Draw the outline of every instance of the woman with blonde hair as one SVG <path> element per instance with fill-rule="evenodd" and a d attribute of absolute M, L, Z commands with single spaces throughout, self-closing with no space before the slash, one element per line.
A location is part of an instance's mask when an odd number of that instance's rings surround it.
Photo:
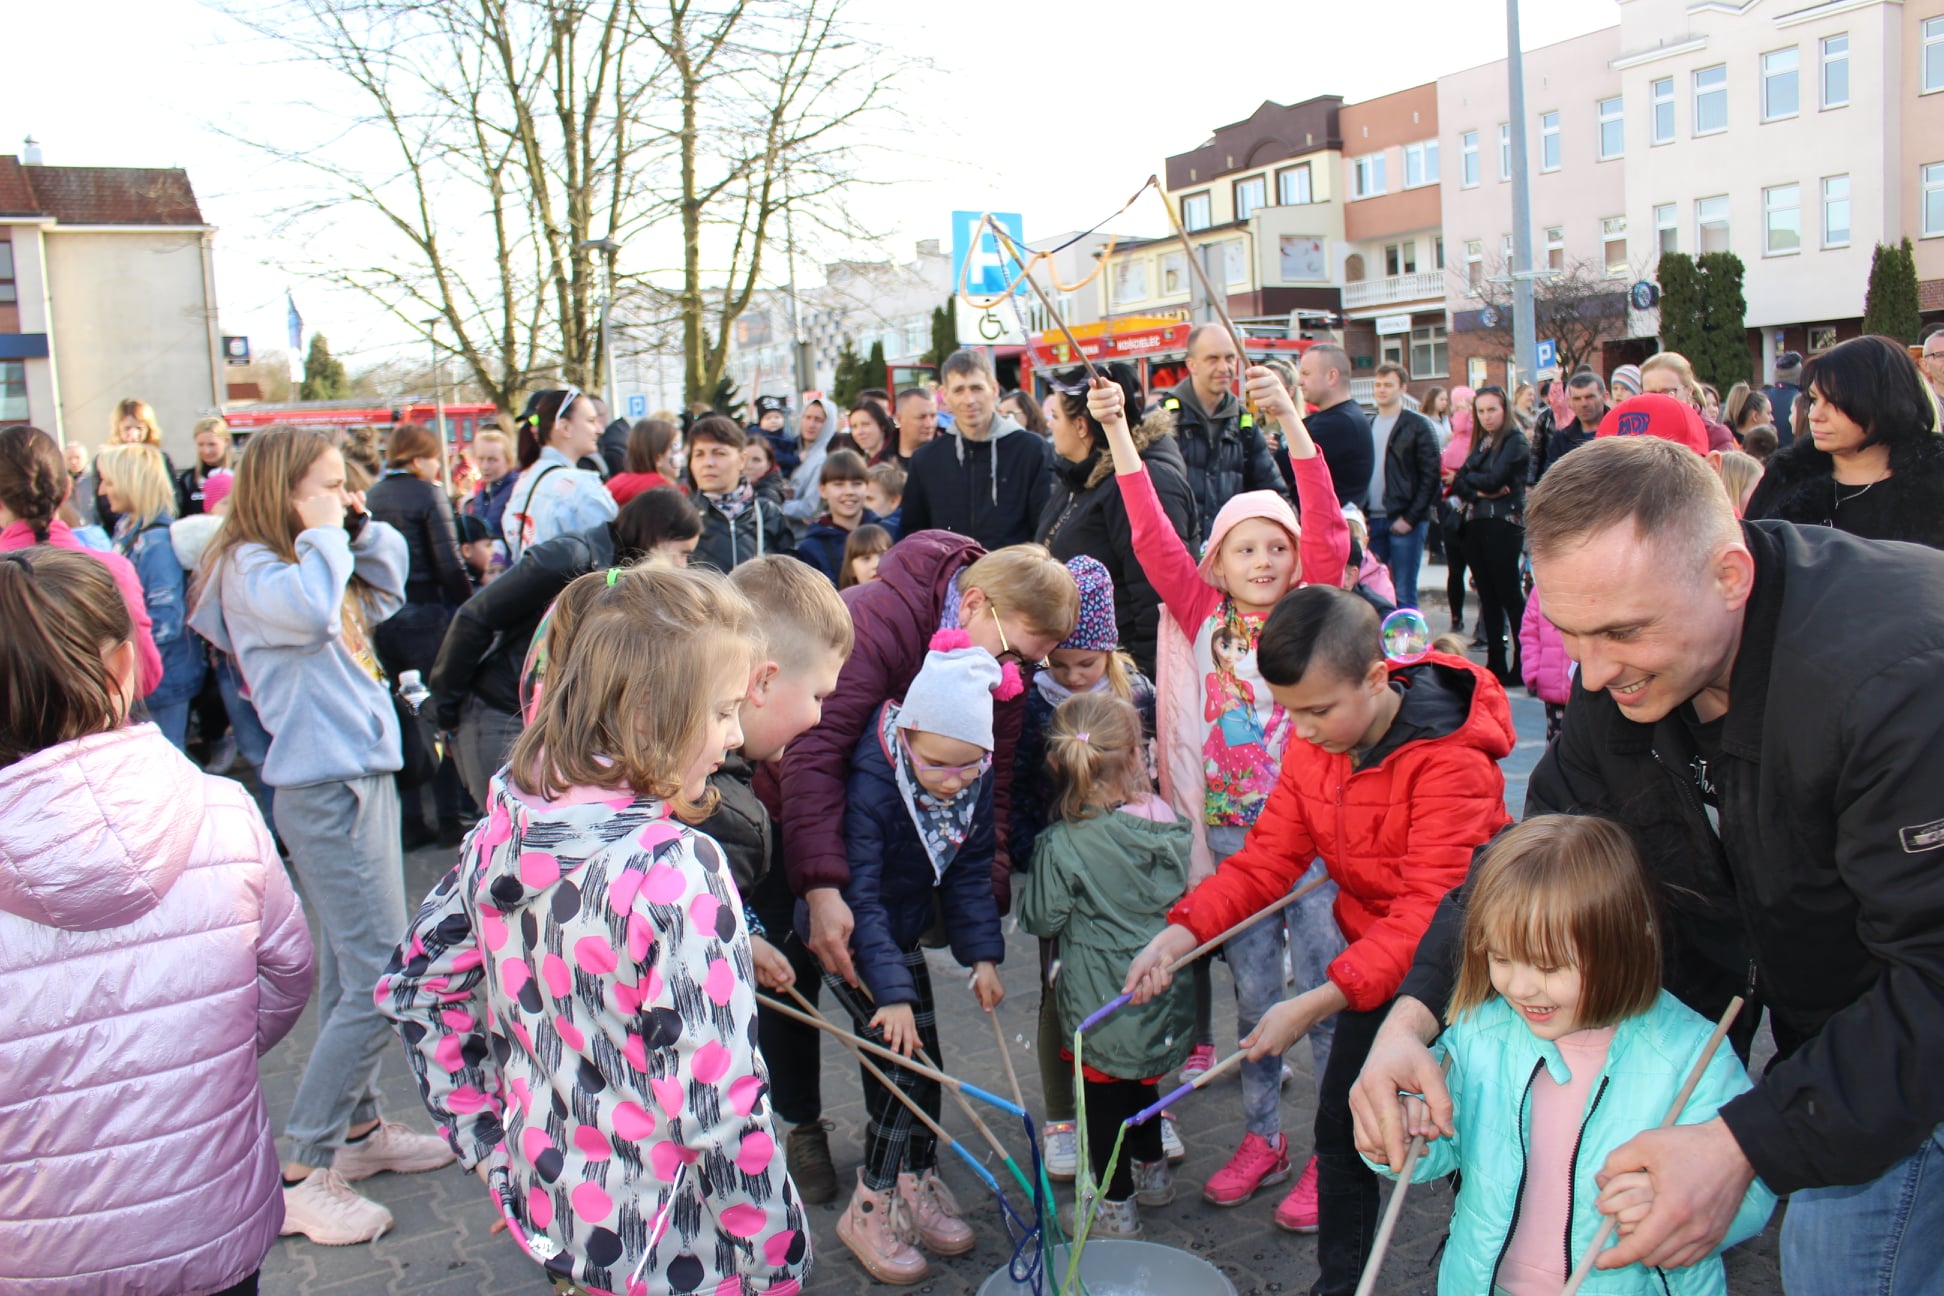
<path fill-rule="evenodd" d="M 134 565 L 142 586 L 154 641 L 162 657 L 162 681 L 146 699 L 149 716 L 178 749 L 185 749 L 189 705 L 203 686 L 206 664 L 202 643 L 186 627 L 188 581 L 169 534 L 176 500 L 159 450 L 143 443 L 106 446 L 96 464 L 103 492 L 121 517 L 113 536 L 114 548 Z"/>
<path fill-rule="evenodd" d="M 176 471 L 162 446 L 163 434 L 153 407 L 148 402 L 135 398 L 125 398 L 117 403 L 110 420 L 108 445 L 143 444 L 151 446 L 163 454 L 165 471 L 170 482 L 176 478 Z M 95 499 L 95 516 L 100 525 L 112 535 L 116 529 L 120 517 L 112 509 L 97 480 Z"/>
<path fill-rule="evenodd" d="M 230 473 L 233 468 L 232 441 L 227 421 L 218 415 L 200 418 L 194 425 L 193 434 L 197 461 L 172 477 L 177 499 L 177 517 L 188 517 L 204 513 L 209 507 L 205 499 L 205 487 L 209 478 L 216 473 Z"/>

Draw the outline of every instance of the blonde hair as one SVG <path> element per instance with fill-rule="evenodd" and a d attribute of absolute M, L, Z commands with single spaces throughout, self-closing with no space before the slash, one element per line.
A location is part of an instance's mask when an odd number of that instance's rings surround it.
<path fill-rule="evenodd" d="M 980 557 L 961 571 L 957 584 L 961 594 L 975 588 L 983 591 L 990 602 L 1020 615 L 1038 632 L 1063 640 L 1071 633 L 1079 613 L 1079 593 L 1070 571 L 1041 544 L 1023 544 L 1004 547 Z"/>
<path fill-rule="evenodd" d="M 1133 679 L 1139 672 L 1139 667 L 1130 654 L 1122 649 L 1108 653 L 1103 677 L 1113 695 L 1130 703 L 1133 699 Z"/>
<path fill-rule="evenodd" d="M 757 631 L 766 658 L 785 665 L 786 670 L 809 665 L 818 651 L 833 652 L 847 660 L 854 647 L 854 627 L 848 609 L 823 573 L 796 559 L 772 554 L 742 562 L 729 576 L 729 581 L 750 603 L 762 619 Z"/>
<path fill-rule="evenodd" d="M 154 410 L 148 402 L 134 398 L 126 398 L 118 402 L 111 417 L 109 432 L 110 444 L 125 443 L 121 435 L 121 425 L 128 419 L 136 419 L 144 426 L 144 434 L 141 443 L 161 447 L 162 433 Z"/>
<path fill-rule="evenodd" d="M 1763 476 L 1764 468 L 1762 462 L 1753 456 L 1738 450 L 1721 451 L 1715 467 L 1736 517 L 1741 517 L 1745 503 Z"/>
<path fill-rule="evenodd" d="M 1448 633 L 1438 636 L 1432 643 L 1433 651 L 1462 658 L 1467 655 L 1468 645 L 1462 635 Z"/>
<path fill-rule="evenodd" d="M 1690 362 L 1680 353 L 1665 351 L 1654 354 L 1639 365 L 1643 374 L 1658 369 L 1668 370 L 1676 374 L 1687 391 L 1690 402 L 1698 408 L 1701 403 L 1701 389 Z"/>
<path fill-rule="evenodd" d="M 1144 734 L 1139 716 L 1129 701 L 1110 692 L 1092 692 L 1070 696 L 1055 710 L 1047 730 L 1045 760 L 1056 787 L 1055 814 L 1060 819 L 1074 823 L 1152 793 L 1146 771 Z"/>
<path fill-rule="evenodd" d="M 101 452 L 96 461 L 96 471 L 103 482 L 112 480 L 127 503 L 127 515 L 134 518 L 138 529 L 163 518 L 173 516 L 176 500 L 161 451 L 152 444 L 111 444 Z"/>
<path fill-rule="evenodd" d="M 219 434 L 227 440 L 230 436 L 230 431 L 226 420 L 219 416 L 207 416 L 196 421 L 192 429 L 192 436 L 200 435 L 205 432 L 214 432 Z"/>
<path fill-rule="evenodd" d="M 1491 844 L 1472 873 L 1463 929 L 1461 967 L 1446 1019 L 1451 1023 L 1499 996 L 1490 979 L 1491 955 L 1546 968 L 1576 968 L 1582 980 L 1575 1021 L 1582 1028 L 1605 1028 L 1647 1011 L 1659 996 L 1662 972 L 1661 949 L 1653 897 L 1638 852 L 1626 831 L 1614 822 L 1590 815 L 1540 815 L 1510 827 Z"/>
<path fill-rule="evenodd" d="M 547 686 L 532 721 L 512 748 L 508 766 L 520 788 L 552 799 L 577 786 L 622 789 L 666 801 L 684 822 L 697 823 L 711 812 L 716 798 L 711 788 L 695 803 L 682 797 L 684 772 L 708 722 L 711 683 L 749 670 L 755 621 L 749 601 L 723 576 L 705 568 L 676 569 L 646 563 L 615 573 L 600 571 L 579 577 L 563 596 L 579 609 L 548 668 Z"/>
<path fill-rule="evenodd" d="M 510 458 L 514 448 L 512 439 L 505 433 L 495 428 L 487 428 L 476 433 L 471 444 L 475 447 L 481 442 L 493 442 L 499 444 Z"/>

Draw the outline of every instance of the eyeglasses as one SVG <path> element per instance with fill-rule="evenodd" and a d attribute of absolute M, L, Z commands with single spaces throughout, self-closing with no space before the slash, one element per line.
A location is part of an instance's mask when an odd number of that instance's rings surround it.
<path fill-rule="evenodd" d="M 993 757 L 988 751 L 979 761 L 970 764 L 952 765 L 931 764 L 919 758 L 910 743 L 905 730 L 899 729 L 898 734 L 900 745 L 916 770 L 920 773 L 941 779 L 969 783 L 983 776 L 992 765 Z"/>
<path fill-rule="evenodd" d="M 992 615 L 1000 637 L 1002 648 L 996 659 L 1002 663 L 1009 661 L 1021 664 L 1027 664 L 1027 659 L 1020 653 L 1011 649 L 994 604 L 989 602 L 987 606 Z M 1048 669 L 1049 662 L 1043 657 L 1029 663 L 1039 669 Z"/>

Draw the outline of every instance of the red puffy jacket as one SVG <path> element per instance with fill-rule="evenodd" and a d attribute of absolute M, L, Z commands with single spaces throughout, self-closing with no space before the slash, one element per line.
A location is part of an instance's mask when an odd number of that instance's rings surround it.
<path fill-rule="evenodd" d="M 1404 699 L 1388 733 L 1353 771 L 1349 754 L 1331 753 L 1293 736 L 1284 754 L 1280 778 L 1240 852 L 1220 864 L 1214 876 L 1190 892 L 1169 915 L 1169 922 L 1190 927 L 1199 942 L 1210 939 L 1285 894 L 1319 855 L 1339 890 L 1333 914 L 1349 945 L 1327 971 L 1355 1011 L 1377 1009 L 1396 994 L 1436 907 L 1448 891 L 1465 880 L 1474 851 L 1512 821 L 1504 805 L 1504 780 L 1496 762 L 1511 752 L 1516 739 L 1505 690 L 1486 670 L 1462 658 L 1433 653 L 1420 663 L 1392 668 L 1392 680 L 1404 684 Z"/>

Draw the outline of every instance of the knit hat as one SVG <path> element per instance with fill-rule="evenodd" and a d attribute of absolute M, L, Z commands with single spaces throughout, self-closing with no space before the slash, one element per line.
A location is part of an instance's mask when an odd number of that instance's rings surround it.
<path fill-rule="evenodd" d="M 491 529 L 484 519 L 472 514 L 460 512 L 454 515 L 455 530 L 458 541 L 461 545 L 494 538 Z"/>
<path fill-rule="evenodd" d="M 1799 381 L 1803 365 L 1803 357 L 1799 352 L 1785 351 L 1775 359 L 1775 382 L 1780 383 L 1794 383 Z"/>
<path fill-rule="evenodd" d="M 959 637 L 943 631 L 934 641 L 917 676 L 913 680 L 898 711 L 897 727 L 937 734 L 972 744 L 986 751 L 993 751 L 993 691 L 1001 685 L 1002 675 L 999 663 L 983 649 L 970 646 L 939 647 L 939 638 L 949 636 L 955 645 Z"/>
<path fill-rule="evenodd" d="M 227 498 L 234 484 L 234 473 L 227 469 L 217 469 L 208 474 L 203 485 L 203 506 L 205 512 L 214 513 L 223 500 Z"/>
<path fill-rule="evenodd" d="M 1079 555 L 1067 561 L 1066 565 L 1080 593 L 1079 611 L 1074 630 L 1058 647 L 1080 651 L 1114 652 L 1119 646 L 1119 635 L 1115 616 L 1114 589 L 1111 575 L 1101 562 L 1091 556 Z"/>
<path fill-rule="evenodd" d="M 1641 394 L 1643 386 L 1643 379 L 1640 367 L 1632 363 L 1617 367 L 1611 376 L 1610 385 L 1615 395 L 1621 400 Z"/>
<path fill-rule="evenodd" d="M 1596 436 L 1654 436 L 1681 444 L 1704 456 L 1709 452 L 1709 436 L 1698 412 L 1684 402 L 1663 394 L 1646 394 L 1631 397 L 1610 409 L 1601 421 Z"/>

